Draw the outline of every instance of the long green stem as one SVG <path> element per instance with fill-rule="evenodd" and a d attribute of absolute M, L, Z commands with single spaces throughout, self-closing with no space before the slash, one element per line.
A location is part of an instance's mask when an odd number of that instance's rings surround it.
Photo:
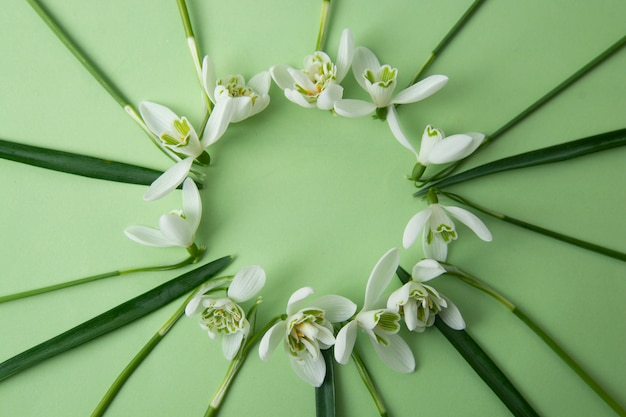
<path fill-rule="evenodd" d="M 357 368 L 359 374 L 366 387 L 372 398 L 381 417 L 387 417 L 387 411 L 383 403 L 382 398 L 378 392 L 372 378 L 368 371 L 366 366 L 355 348 L 353 350 L 351 355 Z"/>
<path fill-rule="evenodd" d="M 181 318 L 184 313 L 186 306 L 195 294 L 195 292 L 192 292 L 169 319 L 165 322 L 123 370 L 113 383 L 109 389 L 105 394 L 91 415 L 91 417 L 99 417 L 103 415 L 123 386 L 133 373 L 158 344 L 162 340 L 177 321 Z"/>
<path fill-rule="evenodd" d="M 0 303 L 12 301 L 49 292 L 87 283 L 106 278 L 118 276 L 131 273 L 153 271 L 160 271 L 176 269 L 186 265 L 194 263 L 198 261 L 198 256 L 191 256 L 175 264 L 155 266 L 143 267 L 130 269 L 118 270 L 90 276 L 44 287 L 12 294 L 0 297 Z"/>
<path fill-rule="evenodd" d="M 409 85 L 415 84 L 427 69 L 446 47 L 455 37 L 470 19 L 473 15 L 484 2 L 486 0 L 475 0 L 461 17 L 433 50 L 422 67 L 414 77 Z"/>
<path fill-rule="evenodd" d="M 449 198 L 473 208 L 486 214 L 498 219 L 534 232 L 539 233 L 564 242 L 622 261 L 626 261 L 626 253 L 621 252 L 572 237 L 547 229 L 516 219 L 506 215 L 484 207 L 470 201 L 456 194 L 446 192 L 439 190 L 435 191 Z"/>
<path fill-rule="evenodd" d="M 330 0 L 322 0 L 322 8 L 320 20 L 320 24 L 318 32 L 318 36 L 317 38 L 315 51 L 322 51 L 324 46 L 324 37 L 327 25 L 330 6 Z"/>
<path fill-rule="evenodd" d="M 620 416 L 626 416 L 626 410 L 619 405 L 577 362 L 559 346 L 559 344 L 553 339 L 536 323 L 525 314 L 515 305 L 490 287 L 471 275 L 454 266 L 448 264 L 442 263 L 448 274 L 452 275 L 460 279 L 464 282 L 490 295 L 501 303 L 514 314 L 547 344 L 584 382 L 608 405 Z"/>

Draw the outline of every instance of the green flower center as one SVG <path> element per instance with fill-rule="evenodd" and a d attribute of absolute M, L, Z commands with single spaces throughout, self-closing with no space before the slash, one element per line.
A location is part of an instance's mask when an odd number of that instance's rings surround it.
<path fill-rule="evenodd" d="M 215 333 L 230 334 L 237 332 L 243 328 L 245 318 L 245 314 L 241 307 L 230 300 L 224 303 L 216 303 L 212 306 L 205 309 L 202 314 L 201 321 L 204 325 Z"/>
<path fill-rule="evenodd" d="M 188 145 L 191 130 L 191 126 L 188 120 L 184 117 L 181 119 L 174 119 L 172 127 L 172 134 L 166 133 L 161 134 L 160 138 L 164 145 L 172 147 L 179 147 Z"/>

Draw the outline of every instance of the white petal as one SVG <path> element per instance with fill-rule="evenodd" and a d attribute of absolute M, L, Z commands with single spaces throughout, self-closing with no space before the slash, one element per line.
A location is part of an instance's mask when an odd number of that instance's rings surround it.
<path fill-rule="evenodd" d="M 211 102 L 214 103 L 216 102 L 214 92 L 216 84 L 216 77 L 214 65 L 212 61 L 209 56 L 205 56 L 202 63 L 202 80 L 204 88 Z"/>
<path fill-rule="evenodd" d="M 157 247 L 169 247 L 176 246 L 176 244 L 165 237 L 161 231 L 159 230 L 144 226 L 131 226 L 124 230 L 124 234 L 132 240 L 143 245 Z"/>
<path fill-rule="evenodd" d="M 260 291 L 264 285 L 266 280 L 266 275 L 264 270 L 259 266 L 249 266 L 251 267 L 244 268 L 237 272 L 228 290 L 228 297 L 237 302 L 243 302 L 248 300 L 255 296 Z"/>
<path fill-rule="evenodd" d="M 476 216 L 470 212 L 464 209 L 458 207 L 450 206 L 442 206 L 456 218 L 468 227 L 481 239 L 488 242 L 492 240 L 492 236 L 490 232 L 487 228 L 485 224 Z"/>
<path fill-rule="evenodd" d="M 259 347 L 259 355 L 262 360 L 267 360 L 271 354 L 275 349 L 281 340 L 285 339 L 286 325 L 285 321 L 281 321 L 270 328 L 263 336 L 260 342 Z"/>
<path fill-rule="evenodd" d="M 232 360 L 236 355 L 240 347 L 243 340 L 244 335 L 244 331 L 239 331 L 232 334 L 227 334 L 223 336 L 222 341 L 222 348 L 224 356 L 228 360 Z"/>
<path fill-rule="evenodd" d="M 383 107 L 387 107 L 393 102 L 391 101 L 393 94 L 394 90 L 396 86 L 396 80 L 392 81 L 389 86 L 385 87 L 377 83 L 373 84 L 366 80 L 365 84 L 374 104 L 379 108 Z"/>
<path fill-rule="evenodd" d="M 196 314 L 205 307 L 202 304 L 204 294 L 212 289 L 220 286 L 231 281 L 231 279 L 227 278 L 220 279 L 212 279 L 203 285 L 196 291 L 194 296 L 187 305 L 185 310 L 185 314 L 190 317 Z"/>
<path fill-rule="evenodd" d="M 357 305 L 350 300 L 344 297 L 336 295 L 325 295 L 316 299 L 311 305 L 325 311 L 324 317 L 331 323 L 336 323 L 345 321 L 352 317 L 356 311 Z"/>
<path fill-rule="evenodd" d="M 435 128 L 431 125 L 427 125 L 423 132 L 419 150 L 418 161 L 424 166 L 428 166 L 430 163 L 429 155 L 434 146 L 442 140 L 443 140 L 443 134 L 440 130 Z"/>
<path fill-rule="evenodd" d="M 400 124 L 395 106 L 388 106 L 387 122 L 394 136 L 400 144 L 409 150 L 418 158 L 418 154 L 417 152 L 410 143 L 403 131 Z"/>
<path fill-rule="evenodd" d="M 159 199 L 173 190 L 181 184 L 188 174 L 194 159 L 193 157 L 188 157 L 178 162 L 166 171 L 152 183 L 146 192 L 145 192 L 143 197 L 145 201 L 153 201 Z"/>
<path fill-rule="evenodd" d="M 406 249 L 413 245 L 417 238 L 424 228 L 430 217 L 431 217 L 432 211 L 429 207 L 415 214 L 410 220 L 405 228 L 403 235 L 403 247 Z M 426 232 L 423 234 L 427 234 Z"/>
<path fill-rule="evenodd" d="M 314 293 L 314 289 L 310 287 L 304 287 L 295 291 L 291 296 L 288 301 L 286 312 L 288 315 L 292 315 L 301 309 L 302 300 Z"/>
<path fill-rule="evenodd" d="M 139 104 L 139 110 L 142 118 L 150 130 L 156 135 L 160 137 L 162 133 L 169 132 L 171 129 L 172 124 L 178 117 L 174 112 L 167 107 L 153 102 L 144 101 Z"/>
<path fill-rule="evenodd" d="M 252 110 L 249 117 L 250 117 L 260 112 L 266 108 L 269 105 L 270 101 L 270 96 L 267 94 L 257 97 L 256 101 L 253 103 Z"/>
<path fill-rule="evenodd" d="M 368 91 L 365 78 L 363 76 L 366 70 L 371 70 L 375 73 L 379 70 L 380 64 L 375 54 L 370 50 L 364 47 L 359 47 L 355 49 L 352 62 L 352 68 L 355 79 L 364 90 Z"/>
<path fill-rule="evenodd" d="M 316 105 L 307 101 L 301 93 L 294 89 L 286 88 L 284 92 L 285 97 L 294 103 L 299 105 L 305 108 L 314 108 Z"/>
<path fill-rule="evenodd" d="M 271 77 L 269 71 L 264 71 L 259 73 L 254 76 L 248 81 L 247 86 L 254 90 L 258 95 L 262 96 L 268 94 L 270 87 L 271 81 Z"/>
<path fill-rule="evenodd" d="M 306 90 L 311 93 L 317 93 L 317 88 L 315 84 L 310 80 L 308 76 L 301 71 L 291 68 L 287 68 L 288 74 L 294 79 L 295 83 L 299 85 Z"/>
<path fill-rule="evenodd" d="M 232 113 L 230 123 L 236 123 L 246 119 L 252 115 L 252 101 L 251 97 L 245 96 L 241 96 L 233 98 Z"/>
<path fill-rule="evenodd" d="M 341 36 L 336 60 L 336 77 L 337 83 L 341 83 L 348 71 L 351 65 L 353 59 L 354 53 L 354 42 L 352 34 L 349 29 L 344 29 Z"/>
<path fill-rule="evenodd" d="M 178 215 L 170 213 L 161 216 L 159 220 L 159 227 L 164 236 L 181 247 L 186 248 L 190 246 L 194 243 L 194 237 L 193 232 L 186 221 Z"/>
<path fill-rule="evenodd" d="M 207 122 L 201 142 L 203 148 L 205 148 L 216 142 L 223 135 L 231 120 L 234 111 L 232 98 L 225 96 L 218 100 Z"/>
<path fill-rule="evenodd" d="M 405 89 L 398 93 L 392 101 L 395 104 L 404 104 L 416 102 L 425 99 L 438 91 L 447 83 L 448 77 L 441 75 L 432 75 Z"/>
<path fill-rule="evenodd" d="M 290 356 L 292 367 L 298 376 L 305 381 L 315 387 L 321 386 L 324 380 L 326 372 L 326 367 L 323 355 L 317 355 L 316 357 L 312 357 L 308 353 L 304 353 L 301 357 L 296 357 Z"/>
<path fill-rule="evenodd" d="M 417 328 L 417 303 L 413 298 L 405 304 L 404 309 L 404 319 L 408 330 L 413 331 Z"/>
<path fill-rule="evenodd" d="M 183 212 L 194 234 L 199 225 L 202 214 L 202 204 L 198 189 L 195 183 L 192 179 L 188 178 L 183 182 L 182 190 Z"/>
<path fill-rule="evenodd" d="M 366 310 L 371 308 L 375 308 L 382 294 L 387 287 L 396 272 L 399 262 L 400 257 L 399 252 L 396 248 L 392 248 L 383 255 L 374 267 L 367 282 L 363 309 Z"/>
<path fill-rule="evenodd" d="M 435 234 L 430 244 L 427 243 L 426 238 L 426 233 L 425 233 L 422 240 L 423 242 L 423 248 L 424 254 L 427 258 L 431 258 L 443 262 L 447 259 L 448 250 L 448 246 L 446 242 L 437 234 Z"/>
<path fill-rule="evenodd" d="M 335 360 L 341 364 L 346 364 L 348 361 L 352 352 L 356 340 L 358 325 L 356 321 L 351 321 L 338 332 L 335 339 L 334 352 Z"/>
<path fill-rule="evenodd" d="M 387 309 L 396 313 L 398 313 L 401 306 L 405 305 L 409 299 L 410 287 L 411 286 L 410 281 L 403 286 L 391 293 L 387 300 Z"/>
<path fill-rule="evenodd" d="M 318 331 L 316 337 L 319 342 L 327 348 L 335 344 L 335 337 L 332 328 L 330 329 L 323 326 L 317 326 Z"/>
<path fill-rule="evenodd" d="M 468 149 L 472 148 L 474 142 L 471 136 L 462 134 L 457 134 L 445 138 L 434 145 L 428 155 L 428 161 L 433 164 L 444 164 L 460 160 L 469 154 Z"/>
<path fill-rule="evenodd" d="M 291 68 L 286 65 L 280 64 L 282 65 L 276 65 L 270 68 L 270 74 L 275 83 L 282 89 L 291 88 L 291 90 L 294 86 L 294 81 L 289 73 L 288 68 Z"/>
<path fill-rule="evenodd" d="M 343 94 L 343 89 L 340 85 L 334 84 L 330 84 L 318 95 L 317 102 L 317 107 L 322 110 L 329 110 L 333 109 L 335 103 L 342 98 Z"/>
<path fill-rule="evenodd" d="M 465 323 L 463 318 L 459 310 L 455 304 L 448 298 L 442 295 L 442 297 L 447 301 L 447 307 L 438 312 L 437 315 L 450 327 L 456 330 L 461 330 L 465 328 Z"/>
<path fill-rule="evenodd" d="M 380 343 L 372 343 L 376 351 L 385 364 L 386 364 L 391 368 L 402 373 L 409 373 L 414 371 L 415 367 L 415 360 L 411 350 L 404 340 L 398 334 L 393 334 L 385 336 L 389 344 L 385 345 Z"/>
<path fill-rule="evenodd" d="M 418 262 L 413 268 L 412 272 L 412 276 L 413 280 L 420 282 L 425 282 L 437 277 L 446 272 L 446 269 L 442 266 L 436 260 L 432 259 L 425 259 Z"/>
<path fill-rule="evenodd" d="M 376 106 L 372 103 L 366 101 L 353 99 L 341 99 L 336 102 L 334 106 L 335 112 L 340 115 L 346 117 L 355 118 L 362 117 L 368 115 L 372 113 L 376 110 Z"/>

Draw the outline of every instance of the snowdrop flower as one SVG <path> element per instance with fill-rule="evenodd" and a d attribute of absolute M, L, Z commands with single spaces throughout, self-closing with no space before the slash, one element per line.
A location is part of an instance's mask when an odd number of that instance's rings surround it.
<path fill-rule="evenodd" d="M 158 247 L 171 247 L 178 246 L 186 249 L 191 255 L 197 255 L 199 250 L 194 242 L 196 232 L 201 219 L 202 207 L 200 196 L 196 185 L 192 179 L 188 178 L 183 182 L 182 199 L 183 209 L 175 211 L 162 215 L 159 220 L 159 229 L 143 226 L 132 226 L 127 228 L 124 232 L 126 236 L 138 243 L 149 246 Z"/>
<path fill-rule="evenodd" d="M 180 185 L 188 175 L 194 160 L 199 159 L 201 163 L 205 148 L 214 143 L 223 135 L 232 117 L 233 111 L 233 104 L 231 98 L 226 97 L 217 103 L 206 124 L 203 137 L 199 138 L 197 132 L 185 117 L 179 118 L 171 109 L 159 104 L 145 101 L 140 103 L 139 108 L 141 115 L 149 129 L 161 140 L 162 146 L 176 156 L 179 160 L 175 165 L 167 170 L 158 178 L 154 181 L 144 195 L 144 200 L 151 201 L 161 198 Z"/>
<path fill-rule="evenodd" d="M 335 343 L 334 333 L 332 323 L 343 322 L 352 316 L 356 310 L 356 305 L 351 301 L 343 297 L 335 295 L 328 295 L 320 297 L 311 303 L 304 300 L 315 291 L 309 287 L 304 287 L 293 293 L 288 302 L 285 319 L 272 326 L 264 335 L 260 343 L 259 352 L 261 359 L 266 360 L 282 340 L 291 362 L 292 367 L 298 376 L 313 386 L 319 387 L 323 382 L 326 370 L 324 358 L 320 351 L 322 349 L 327 349 Z"/>
<path fill-rule="evenodd" d="M 253 298 L 261 290 L 265 283 L 266 277 L 264 270 L 259 266 L 253 266 L 240 270 L 233 279 L 213 280 L 202 287 L 190 301 L 186 307 L 185 314 L 190 317 L 201 312 L 200 327 L 206 330 L 211 339 L 215 339 L 218 335 L 222 335 L 222 348 L 224 356 L 230 361 L 234 358 L 250 332 L 250 325 L 240 304 Z M 227 297 L 217 297 L 212 295 L 215 289 L 229 282 Z"/>
<path fill-rule="evenodd" d="M 453 206 L 446 206 L 435 203 L 431 203 L 428 207 L 414 215 L 409 221 L 404 231 L 403 240 L 403 244 L 404 248 L 408 248 L 413 245 L 416 240 L 418 235 L 422 232 L 423 242 L 423 250 L 427 258 L 431 258 L 440 261 L 445 261 L 447 257 L 447 245 L 452 241 L 457 239 L 457 234 L 454 223 L 447 213 L 449 213 L 468 227 L 481 239 L 488 242 L 492 240 L 492 236 L 484 223 L 476 216 L 467 210 Z"/>
<path fill-rule="evenodd" d="M 339 115 L 347 117 L 362 117 L 376 112 L 377 116 L 384 120 L 390 114 L 388 121 L 393 133 L 400 128 L 393 124 L 398 122 L 394 104 L 406 104 L 420 101 L 432 95 L 444 86 L 449 79 L 443 75 L 433 75 L 422 80 L 401 91 L 394 96 L 394 91 L 396 87 L 398 70 L 387 65 L 380 65 L 378 58 L 372 51 L 364 47 L 359 47 L 355 49 L 352 65 L 353 74 L 359 85 L 369 93 L 372 102 L 353 99 L 343 99 L 336 102 L 334 108 Z"/>
<path fill-rule="evenodd" d="M 465 323 L 457 307 L 446 297 L 430 286 L 423 283 L 446 273 L 446 269 L 433 259 L 424 259 L 415 265 L 412 272 L 412 279 L 389 296 L 387 303 L 387 308 L 403 315 L 407 327 L 410 331 L 421 332 L 434 324 L 436 314 L 450 327 L 457 330 L 465 329 Z"/>
<path fill-rule="evenodd" d="M 268 105 L 270 101 L 270 97 L 268 93 L 270 88 L 271 79 L 268 71 L 264 71 L 252 77 L 247 84 L 243 76 L 239 75 L 230 75 L 225 78 L 221 79 L 216 78 L 214 66 L 212 60 L 207 56 L 205 56 L 202 65 L 202 80 L 205 91 L 211 102 L 215 105 L 222 98 L 227 96 L 233 98 L 233 113 L 230 122 L 233 123 L 241 121 L 258 113 L 265 109 Z"/>
<path fill-rule="evenodd" d="M 305 57 L 302 70 L 297 70 L 285 65 L 274 65 L 270 70 L 271 75 L 277 85 L 283 90 L 286 97 L 291 101 L 303 107 L 308 108 L 316 107 L 323 110 L 333 110 L 334 103 L 342 97 L 344 88 L 339 85 L 343 80 L 349 69 L 352 61 L 354 50 L 354 43 L 352 33 L 346 28 L 342 33 L 338 50 L 336 63 L 332 62 L 330 58 L 325 52 L 319 51 Z"/>
<path fill-rule="evenodd" d="M 382 294 L 395 273 L 399 263 L 399 253 L 397 249 L 393 248 L 386 253 L 378 262 L 372 271 L 367 283 L 364 305 L 361 311 L 346 325 L 338 332 L 334 349 L 336 361 L 342 364 L 347 363 L 352 352 L 357 336 L 357 328 L 361 328 L 369 337 L 374 348 L 383 361 L 394 370 L 404 373 L 411 373 L 415 368 L 415 362 L 412 352 L 404 340 L 397 334 L 400 329 L 400 315 L 395 311 L 381 307 L 384 303 Z"/>

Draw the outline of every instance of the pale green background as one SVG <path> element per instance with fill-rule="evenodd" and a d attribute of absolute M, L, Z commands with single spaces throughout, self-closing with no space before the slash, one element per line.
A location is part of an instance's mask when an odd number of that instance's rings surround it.
<path fill-rule="evenodd" d="M 303 285 L 313 285 L 319 294 L 338 293 L 361 303 L 370 268 L 389 247 L 400 246 L 404 225 L 424 204 L 411 196 L 413 186 L 402 178 L 412 167 L 414 157 L 395 141 L 386 125 L 368 118 L 352 120 L 292 105 L 274 85 L 270 108 L 255 118 L 232 127 L 211 152 L 214 159 L 203 194 L 204 214 L 198 239 L 209 247 L 207 261 L 230 253 L 238 258 L 229 271 L 260 263 L 269 275 L 259 314 L 261 321 L 281 312 L 290 293 Z M 489 1 L 430 70 L 451 77 L 445 89 L 426 101 L 401 108 L 399 117 L 416 142 L 427 122 L 451 134 L 474 130 L 490 133 L 623 35 L 626 7 L 624 1 L 538 1 Z M 179 192 L 155 203 L 142 202 L 143 187 L 86 179 L 1 160 L 0 295 L 114 269 L 177 261 L 185 255 L 181 250 L 142 247 L 127 239 L 121 231 L 131 224 L 155 225 L 159 215 L 180 205 Z M 496 287 L 534 318 L 625 406 L 625 264 L 485 218 L 495 240 L 486 244 L 459 226 L 461 238 L 451 246 L 449 261 Z M 64 48 L 24 1 L 4 1 L 0 21 L 0 138 L 166 169 L 169 163 L 130 119 Z M 46 0 L 50 10 L 135 104 L 142 100 L 158 101 L 198 123 L 202 114 L 202 98 L 187 50 L 175 0 L 85 1 Z M 501 174 L 456 187 L 452 190 L 496 210 L 624 251 L 625 149 L 616 149 L 567 163 Z M 433 282 L 460 307 L 471 335 L 487 350 L 540 414 L 550 416 L 610 416 L 614 414 L 539 339 L 495 301 L 448 277 Z M 211 54 L 219 74 L 240 73 L 247 77 L 280 62 L 297 67 L 314 46 L 321 1 L 188 1 L 202 52 Z M 0 416 L 87 416 L 126 363 L 176 308 L 179 301 L 129 326 L 0 383 Z M 393 417 L 420 415 L 506 416 L 508 411 L 436 329 L 420 335 L 404 333 L 416 356 L 417 372 L 400 376 L 382 365 L 364 337 L 358 343 Z M 200 416 L 228 366 L 219 344 L 208 339 L 193 320 L 184 318 L 138 370 L 111 407 L 108 416 Z M 399 70 L 400 86 L 406 83 L 471 1 L 414 1 L 336 0 L 333 5 L 326 50 L 334 57 L 341 29 L 350 27 L 358 45 L 366 45 Z M 626 53 L 625 49 L 471 161 L 468 166 L 626 126 Z M 166 272 L 112 279 L 0 306 L 0 361 L 8 358 L 179 274 Z M 265 364 L 253 353 L 233 386 L 221 416 L 315 416 L 313 390 L 295 376 L 280 348 Z M 338 415 L 348 417 L 378 415 L 352 363 L 337 369 Z M 422 256 L 420 247 L 402 250 L 402 265 L 409 269 Z M 346 83 L 346 97 L 365 97 L 350 75 Z"/>

